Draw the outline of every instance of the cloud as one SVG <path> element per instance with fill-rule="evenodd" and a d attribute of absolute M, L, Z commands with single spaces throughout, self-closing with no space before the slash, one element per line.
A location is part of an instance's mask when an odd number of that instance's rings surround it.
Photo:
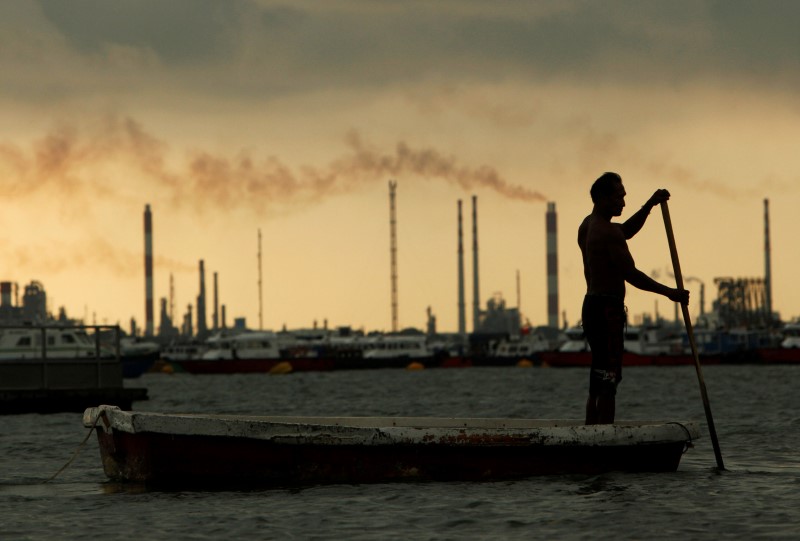
<path fill-rule="evenodd" d="M 611 1 L 505 2 L 488 6 L 483 2 L 358 2 L 354 1 L 302 2 L 230 0 L 119 0 L 111 3 L 103 0 L 40 0 L 38 13 L 12 5 L 0 7 L 0 25 L 6 37 L 0 37 L 0 55 L 6 68 L 0 78 L 4 94 L 30 100 L 59 94 L 79 97 L 107 90 L 120 93 L 131 90 L 156 95 L 168 91 L 193 96 L 264 100 L 288 94 L 347 88 L 370 88 L 430 80 L 466 82 L 566 80 L 587 85 L 602 82 L 677 85 L 690 80 L 757 81 L 794 87 L 798 82 L 800 36 L 792 23 L 800 18 L 800 4 L 790 2 L 704 1 L 647 2 Z"/>

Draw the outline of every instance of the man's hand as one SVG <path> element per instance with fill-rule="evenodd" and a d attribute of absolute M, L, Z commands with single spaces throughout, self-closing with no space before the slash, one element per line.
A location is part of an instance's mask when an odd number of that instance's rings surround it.
<path fill-rule="evenodd" d="M 687 305 L 689 304 L 689 300 L 690 292 L 684 289 L 671 289 L 667 297 L 674 302 L 682 304 Z"/>
<path fill-rule="evenodd" d="M 662 202 L 667 201 L 670 197 L 670 193 L 665 189 L 657 189 L 654 193 L 646 203 L 651 208 L 661 204 Z"/>

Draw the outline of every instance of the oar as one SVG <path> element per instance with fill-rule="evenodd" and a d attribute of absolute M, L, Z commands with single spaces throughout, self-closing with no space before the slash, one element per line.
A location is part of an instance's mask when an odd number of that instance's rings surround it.
<path fill-rule="evenodd" d="M 724 470 L 723 461 L 716 433 L 700 362 L 687 305 L 681 303 L 682 312 L 688 337 L 694 360 L 709 430 L 718 468 L 720 470 Z M 666 229 L 677 287 L 680 289 L 684 289 L 683 281 L 667 201 L 661 202 L 661 208 Z"/>

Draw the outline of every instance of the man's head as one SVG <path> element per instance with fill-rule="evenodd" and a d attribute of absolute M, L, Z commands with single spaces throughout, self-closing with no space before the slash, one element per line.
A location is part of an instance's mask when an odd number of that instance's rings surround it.
<path fill-rule="evenodd" d="M 593 202 L 596 206 L 600 205 L 608 210 L 612 216 L 620 216 L 625 205 L 624 198 L 626 194 L 625 190 L 622 184 L 622 180 L 619 174 L 611 172 L 606 172 L 597 179 L 591 187 L 590 194 Z"/>

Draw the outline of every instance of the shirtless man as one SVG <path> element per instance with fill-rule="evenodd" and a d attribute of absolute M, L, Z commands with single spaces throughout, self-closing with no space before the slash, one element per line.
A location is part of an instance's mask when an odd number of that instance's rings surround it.
<path fill-rule="evenodd" d="M 621 379 L 623 345 L 626 316 L 624 302 L 626 282 L 639 289 L 660 294 L 675 302 L 689 304 L 689 294 L 687 290 L 671 288 L 657 282 L 636 268 L 626 241 L 640 231 L 653 207 L 669 199 L 669 192 L 663 189 L 657 190 L 641 208 L 623 223 L 612 223 L 611 219 L 622 214 L 626 193 L 620 176 L 615 173 L 605 173 L 592 184 L 590 192 L 594 206 L 591 214 L 585 218 L 579 228 L 578 243 L 582 253 L 587 290 L 582 309 L 582 322 L 586 338 L 592 350 L 592 362 L 589 395 L 586 406 L 586 424 L 609 424 L 614 422 L 616 388 Z"/>

